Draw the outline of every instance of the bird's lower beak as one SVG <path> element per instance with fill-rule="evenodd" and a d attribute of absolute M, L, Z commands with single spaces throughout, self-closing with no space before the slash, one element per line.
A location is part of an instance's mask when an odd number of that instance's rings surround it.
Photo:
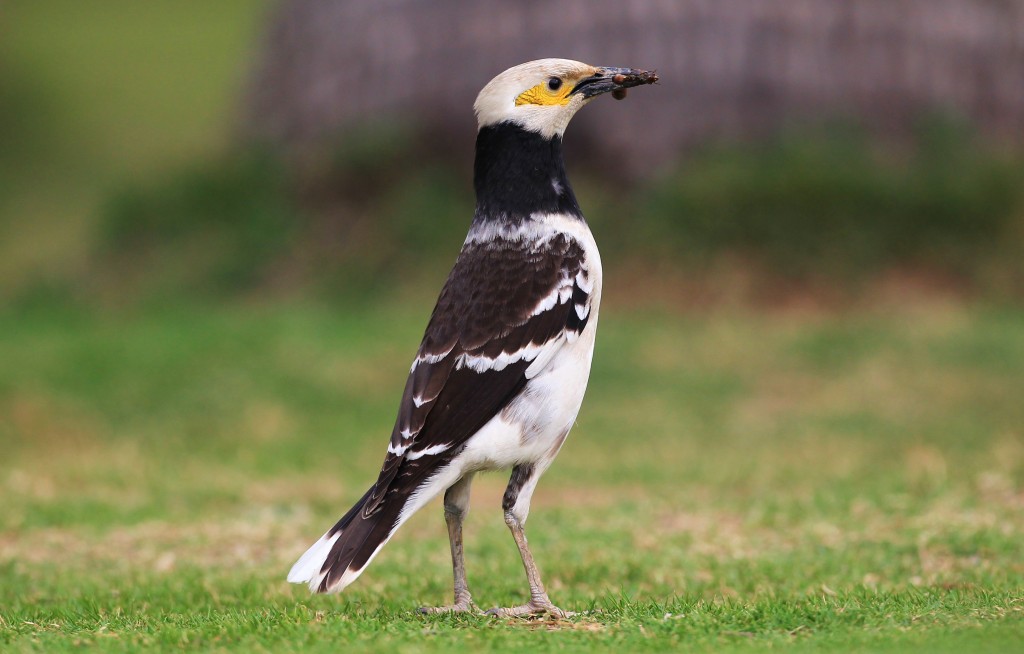
<path fill-rule="evenodd" d="M 590 98 L 608 92 L 623 91 L 629 88 L 646 84 L 652 84 L 657 82 L 659 78 L 656 72 L 629 68 L 601 67 L 594 74 L 579 81 L 569 95 L 580 93 L 585 98 Z"/>

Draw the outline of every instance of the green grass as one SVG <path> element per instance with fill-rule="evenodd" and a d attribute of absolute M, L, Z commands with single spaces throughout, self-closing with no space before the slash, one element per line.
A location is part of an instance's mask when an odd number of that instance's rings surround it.
<path fill-rule="evenodd" d="M 314 597 L 282 580 L 291 562 L 373 480 L 405 373 L 429 306 L 400 302 L 332 309 L 314 304 L 203 306 L 109 312 L 40 308 L 0 316 L 0 650 L 60 652 L 88 645 L 110 652 L 149 647 L 241 651 L 445 651 L 453 649 L 717 651 L 1015 651 L 1024 636 L 1024 493 L 1024 311 L 934 305 L 830 315 L 720 313 L 684 316 L 648 311 L 630 316 L 612 298 L 604 314 L 590 391 L 574 434 L 538 489 L 528 530 L 554 601 L 585 614 L 566 623 L 416 615 L 414 607 L 448 600 L 450 571 L 441 510 L 435 502 L 406 525 L 363 577 L 341 596 Z M 499 511 L 503 476 L 479 478 L 466 534 L 471 588 L 483 607 L 522 601 L 526 580 Z"/>

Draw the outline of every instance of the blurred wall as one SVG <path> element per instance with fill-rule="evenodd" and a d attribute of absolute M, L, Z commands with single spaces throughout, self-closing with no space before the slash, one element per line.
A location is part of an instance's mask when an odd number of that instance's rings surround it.
<path fill-rule="evenodd" d="M 574 58 L 597 64 L 655 68 L 662 74 L 661 88 L 637 90 L 625 103 L 600 103 L 577 118 L 569 138 L 615 158 L 630 172 L 645 172 L 676 157 L 686 146 L 714 137 L 756 135 L 793 123 L 818 122 L 834 117 L 853 118 L 873 131 L 900 135 L 924 112 L 945 109 L 966 116 L 992 136 L 1024 143 L 1024 2 L 1001 0 L 788 0 L 541 1 L 283 0 L 272 14 L 250 85 L 245 132 L 249 137 L 303 148 L 375 118 L 403 118 L 463 149 L 473 137 L 472 101 L 483 84 L 504 68 L 529 59 L 552 56 Z M 627 123 L 645 128 L 617 129 Z"/>

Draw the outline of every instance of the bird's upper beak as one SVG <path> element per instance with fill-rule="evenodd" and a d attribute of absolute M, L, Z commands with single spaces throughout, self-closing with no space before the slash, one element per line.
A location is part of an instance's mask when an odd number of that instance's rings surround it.
<path fill-rule="evenodd" d="M 585 98 L 590 98 L 607 92 L 620 91 L 637 86 L 656 83 L 659 78 L 656 72 L 628 68 L 606 67 L 599 67 L 595 73 L 580 80 L 572 90 L 569 95 L 580 93 Z"/>

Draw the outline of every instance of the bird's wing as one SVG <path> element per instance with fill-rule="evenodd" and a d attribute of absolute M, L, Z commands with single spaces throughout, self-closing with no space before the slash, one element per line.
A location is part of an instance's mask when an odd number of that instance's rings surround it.
<path fill-rule="evenodd" d="M 376 511 L 391 487 L 404 485 L 395 481 L 401 469 L 413 484 L 423 473 L 460 447 L 523 389 L 528 380 L 541 371 L 564 344 L 576 340 L 590 318 L 592 283 L 581 244 L 566 234 L 555 234 L 537 241 L 499 239 L 483 242 L 467 241 L 442 291 L 409 375 L 384 465 L 364 509 L 366 516 Z"/>

